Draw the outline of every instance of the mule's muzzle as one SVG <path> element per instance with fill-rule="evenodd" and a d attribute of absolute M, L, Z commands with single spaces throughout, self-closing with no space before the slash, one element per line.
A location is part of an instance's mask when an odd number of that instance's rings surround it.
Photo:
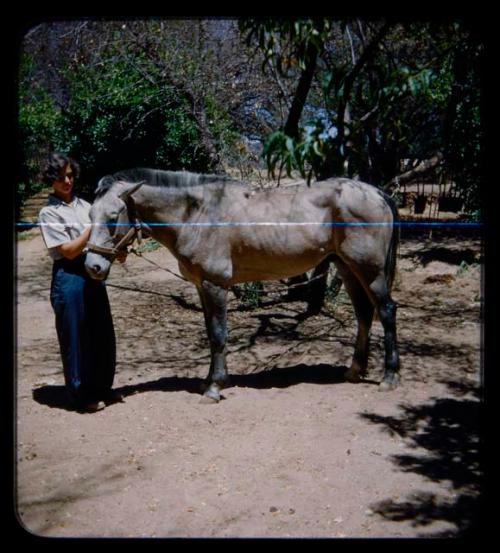
<path fill-rule="evenodd" d="M 85 263 L 85 267 L 87 272 L 91 278 L 102 281 L 106 279 L 109 273 L 111 265 L 111 261 L 107 259 L 103 256 L 99 254 L 91 252 L 87 252 Z"/>

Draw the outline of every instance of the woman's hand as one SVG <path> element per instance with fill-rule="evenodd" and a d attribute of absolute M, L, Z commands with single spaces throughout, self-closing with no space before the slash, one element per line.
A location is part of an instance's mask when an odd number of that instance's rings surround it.
<path fill-rule="evenodd" d="M 88 240 L 90 235 L 91 229 L 90 224 L 83 232 L 80 236 L 73 240 L 67 242 L 56 247 L 56 250 L 64 257 L 71 260 L 75 258 L 80 255 L 86 246 Z"/>

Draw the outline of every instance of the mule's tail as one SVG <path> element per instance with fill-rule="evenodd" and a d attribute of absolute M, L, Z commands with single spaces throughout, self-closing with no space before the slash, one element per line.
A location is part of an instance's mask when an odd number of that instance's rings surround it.
<path fill-rule="evenodd" d="M 391 197 L 386 194 L 384 194 L 385 199 L 391 210 L 393 217 L 392 235 L 386 259 L 385 270 L 387 286 L 389 291 L 392 289 L 393 283 L 395 278 L 397 257 L 400 235 L 400 229 L 398 224 L 399 218 L 397 207 L 395 202 Z"/>

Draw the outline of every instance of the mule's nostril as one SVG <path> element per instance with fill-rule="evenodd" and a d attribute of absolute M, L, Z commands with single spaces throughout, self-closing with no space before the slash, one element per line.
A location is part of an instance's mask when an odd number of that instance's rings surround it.
<path fill-rule="evenodd" d="M 101 266 L 98 264 L 94 264 L 93 269 L 96 273 L 99 273 L 101 270 Z"/>

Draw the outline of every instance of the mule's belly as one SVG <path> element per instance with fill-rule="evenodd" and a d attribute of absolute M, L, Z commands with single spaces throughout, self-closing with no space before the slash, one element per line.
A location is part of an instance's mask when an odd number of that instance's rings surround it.
<path fill-rule="evenodd" d="M 231 256 L 232 266 L 232 284 L 251 281 L 277 280 L 302 274 L 315 267 L 328 255 L 333 251 L 333 238 L 331 228 L 318 226 L 312 227 L 266 229 L 266 231 L 255 230 L 250 238 L 240 241 L 238 245 L 232 248 Z"/>
<path fill-rule="evenodd" d="M 312 256 L 306 259 L 303 258 L 299 259 L 288 258 L 278 259 L 260 259 L 261 263 L 256 263 L 251 267 L 233 261 L 233 276 L 231 280 L 231 284 L 254 281 L 267 281 L 278 280 L 295 276 L 302 274 L 318 265 L 326 256 Z"/>

